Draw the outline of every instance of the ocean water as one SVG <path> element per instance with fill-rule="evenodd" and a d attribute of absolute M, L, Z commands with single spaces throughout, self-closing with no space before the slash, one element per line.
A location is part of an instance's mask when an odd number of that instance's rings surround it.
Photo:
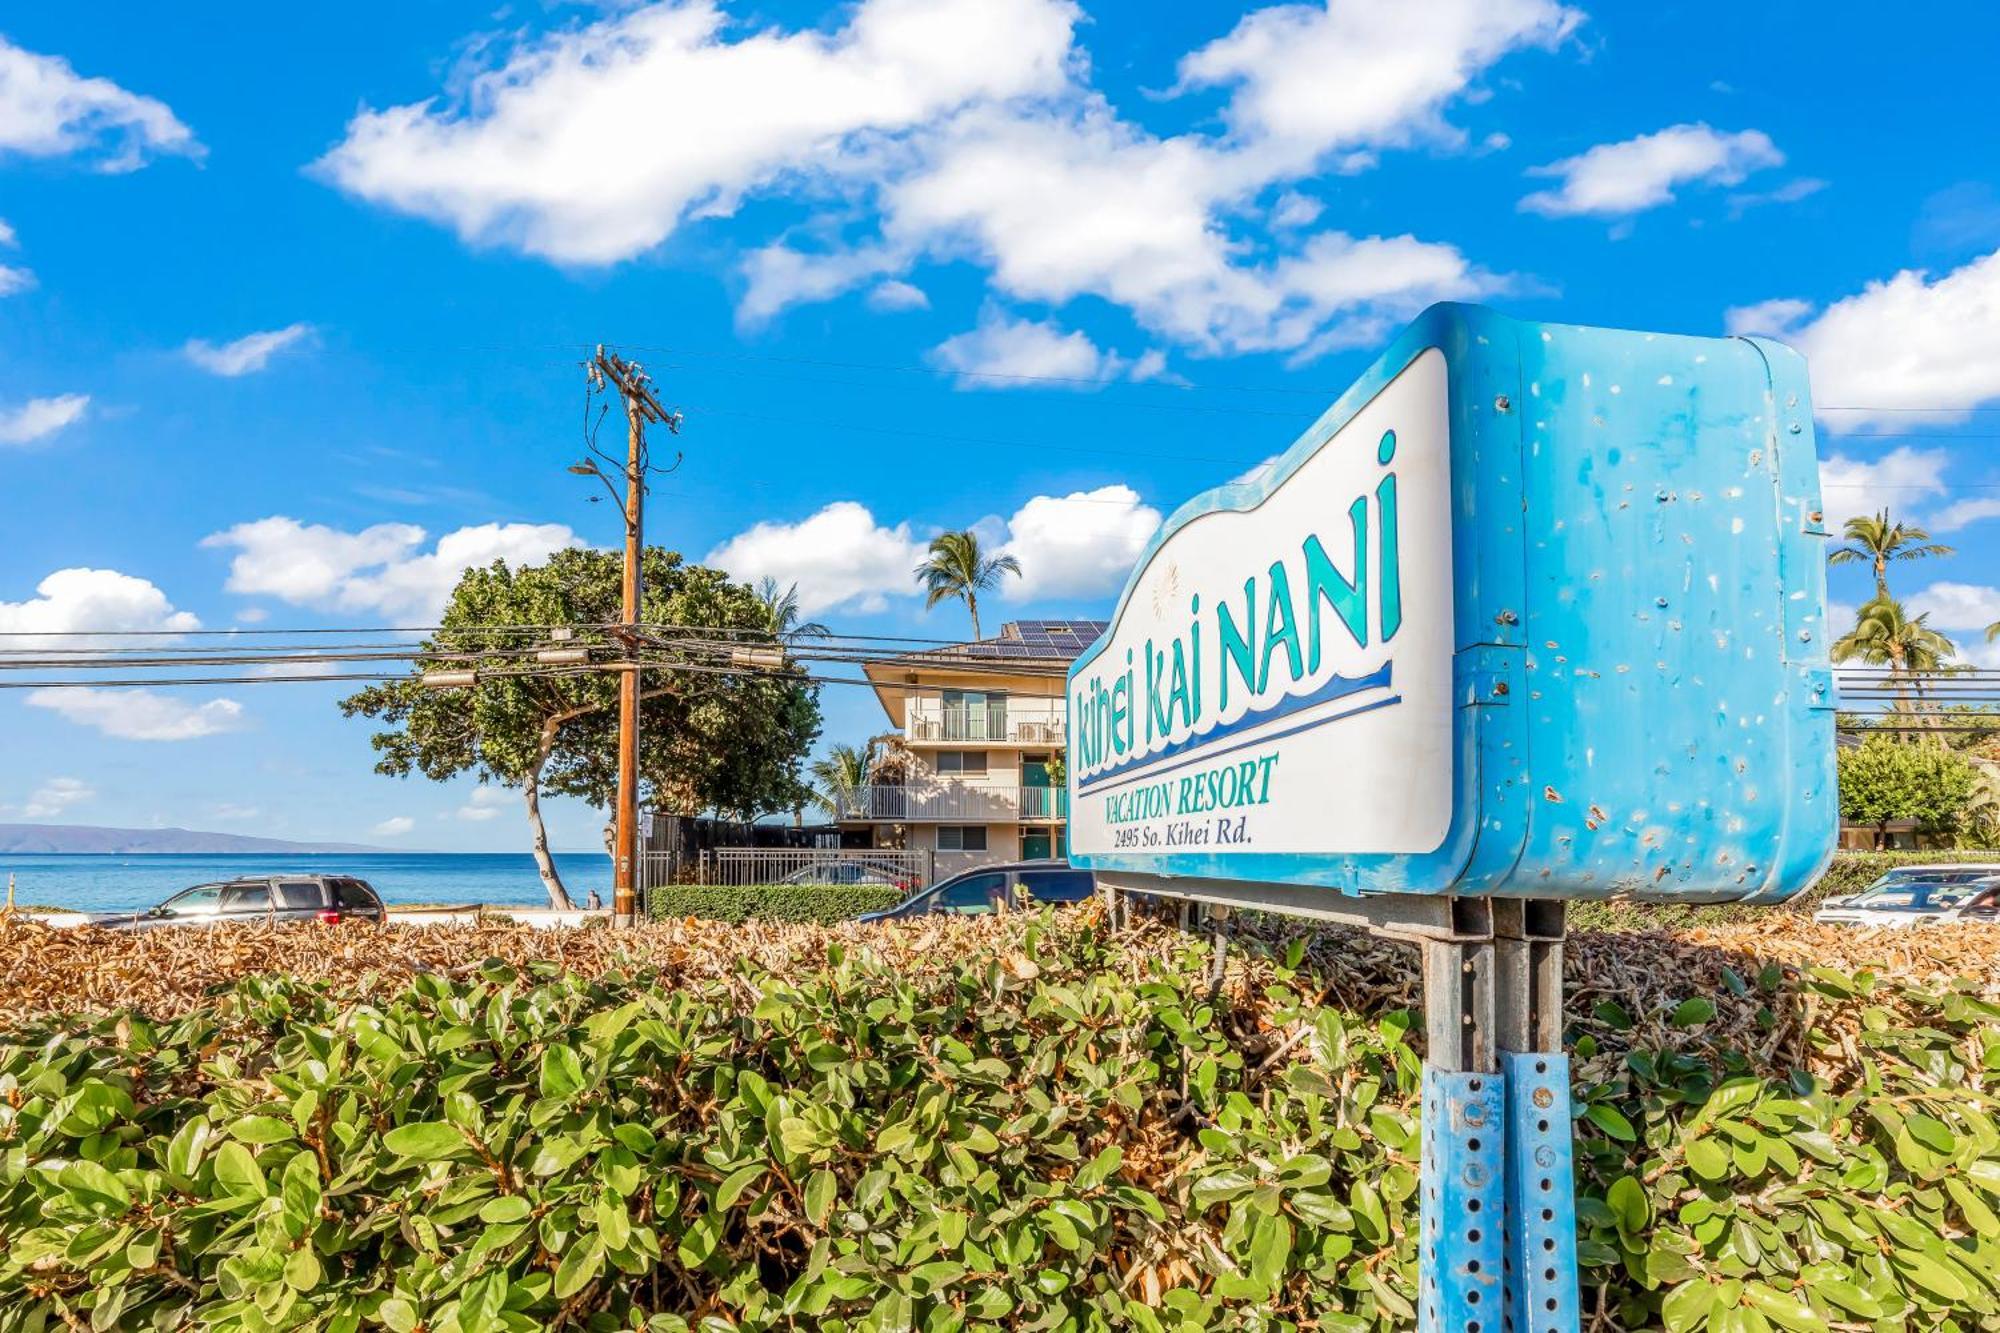
<path fill-rule="evenodd" d="M 153 906 L 181 888 L 238 876 L 287 872 L 349 874 L 369 882 L 387 903 L 480 903 L 546 906 L 548 898 L 528 853 L 456 854 L 0 854 L 0 893 L 10 873 L 15 878 L 17 903 L 90 911 L 135 910 Z M 581 905 L 594 887 L 608 903 L 611 896 L 611 861 L 601 853 L 556 854 L 555 863 L 574 901 Z"/>

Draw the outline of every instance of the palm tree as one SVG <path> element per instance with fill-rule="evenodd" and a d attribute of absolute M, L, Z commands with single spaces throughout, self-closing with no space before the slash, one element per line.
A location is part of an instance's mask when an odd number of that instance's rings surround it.
<path fill-rule="evenodd" d="M 1997 621 L 1986 627 L 1985 633 L 1989 642 L 2000 640 L 2000 621 Z"/>
<path fill-rule="evenodd" d="M 986 556 L 975 533 L 968 531 L 942 533 L 930 542 L 928 558 L 914 572 L 927 591 L 926 610 L 934 608 L 940 601 L 963 600 L 971 619 L 974 640 L 981 638 L 976 595 L 997 585 L 1003 574 L 1021 575 L 1019 561 L 1012 555 Z"/>
<path fill-rule="evenodd" d="M 1931 542 L 1929 533 L 1922 527 L 1890 522 L 1886 508 L 1873 517 L 1854 517 L 1847 520 L 1844 529 L 1846 544 L 1829 553 L 1829 563 L 1835 565 L 1865 562 L 1871 565 L 1876 586 L 1877 600 L 1888 599 L 1887 569 L 1890 562 L 1956 554 L 1953 547 Z"/>
<path fill-rule="evenodd" d="M 1923 695 L 1923 676 L 1948 670 L 1947 661 L 1957 653 L 1952 639 L 1927 626 L 1929 612 L 1910 617 L 1901 603 L 1887 597 L 1879 597 L 1860 608 L 1854 628 L 1833 643 L 1829 652 L 1835 664 L 1857 661 L 1867 665 L 1889 667 L 1889 679 L 1897 696 L 1896 711 L 1907 711 L 1903 696 L 1904 682 L 1912 679 L 1919 697 Z"/>
<path fill-rule="evenodd" d="M 837 817 L 856 792 L 866 784 L 870 763 L 868 753 L 862 748 L 846 744 L 831 745 L 825 756 L 812 762 L 807 770 L 813 780 L 813 799 L 815 804 Z"/>
<path fill-rule="evenodd" d="M 790 644 L 802 639 L 831 637 L 832 631 L 823 622 L 803 621 L 797 586 L 795 582 L 781 592 L 775 578 L 766 575 L 757 589 L 756 596 L 764 608 L 768 631 L 781 643 Z"/>

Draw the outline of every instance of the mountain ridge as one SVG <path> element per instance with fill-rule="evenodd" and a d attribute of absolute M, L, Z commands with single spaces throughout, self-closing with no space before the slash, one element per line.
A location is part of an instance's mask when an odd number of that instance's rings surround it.
<path fill-rule="evenodd" d="M 0 823 L 0 854 L 212 854 L 245 853 L 292 854 L 382 853 L 397 850 L 377 846 L 334 842 L 305 842 L 178 828 L 124 828 L 105 826 L 25 823 Z"/>

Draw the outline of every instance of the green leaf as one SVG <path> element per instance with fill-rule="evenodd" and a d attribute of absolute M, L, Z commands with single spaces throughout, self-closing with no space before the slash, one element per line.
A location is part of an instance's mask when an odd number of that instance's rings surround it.
<path fill-rule="evenodd" d="M 1797 1333 L 1827 1333 L 1827 1321 L 1808 1305 L 1793 1295 L 1782 1293 L 1760 1282 L 1751 1281 L 1745 1284 L 1744 1299 L 1774 1322 Z"/>
<path fill-rule="evenodd" d="M 185 1178 L 193 1178 L 212 1133 L 211 1122 L 204 1116 L 196 1115 L 184 1122 L 171 1138 L 165 1157 L 165 1167 L 171 1174 Z"/>
<path fill-rule="evenodd" d="M 288 1141 L 294 1137 L 293 1127 L 285 1121 L 266 1116 L 251 1115 L 240 1118 L 230 1125 L 229 1132 L 232 1137 L 250 1144 L 265 1145 Z"/>
<path fill-rule="evenodd" d="M 1671 1024 L 1681 1027 L 1692 1027 L 1707 1023 L 1715 1017 L 1716 1007 L 1712 1001 L 1704 997 L 1694 997 L 1683 1002 L 1675 1008 L 1670 1018 Z"/>
<path fill-rule="evenodd" d="M 581 1061 L 574 1049 L 561 1045 L 550 1045 L 544 1052 L 540 1067 L 539 1087 L 543 1097 L 565 1102 L 572 1098 L 585 1087 L 585 1076 Z"/>
<path fill-rule="evenodd" d="M 283 1273 L 286 1284 L 298 1292 L 309 1292 L 319 1285 L 323 1276 L 322 1266 L 311 1246 L 304 1246 L 291 1252 L 285 1263 Z"/>
<path fill-rule="evenodd" d="M 1702 1138 L 1689 1141 L 1685 1148 L 1685 1157 L 1690 1168 L 1702 1178 L 1713 1181 L 1721 1180 L 1730 1173 L 1731 1167 L 1730 1155 L 1724 1147 L 1713 1139 Z"/>
<path fill-rule="evenodd" d="M 1651 1211 L 1644 1187 L 1637 1178 L 1627 1175 L 1616 1179 L 1606 1192 L 1606 1202 L 1617 1216 L 1620 1229 L 1629 1234 L 1642 1233 L 1650 1220 Z"/>
<path fill-rule="evenodd" d="M 228 1141 L 215 1153 L 214 1168 L 216 1179 L 232 1197 L 263 1198 L 269 1194 L 269 1189 L 263 1172 L 250 1151 L 238 1142 Z"/>
<path fill-rule="evenodd" d="M 467 1140 L 461 1131 L 445 1121 L 420 1121 L 399 1126 L 388 1131 L 383 1137 L 384 1147 L 400 1156 L 426 1161 L 446 1158 L 467 1148 Z"/>
<path fill-rule="evenodd" d="M 808 1219 L 816 1225 L 823 1225 L 832 1208 L 838 1189 L 838 1179 L 831 1170 L 819 1169 L 814 1171 L 807 1184 L 804 1200 Z"/>
<path fill-rule="evenodd" d="M 1585 1112 L 1586 1117 L 1612 1138 L 1625 1142 L 1634 1141 L 1637 1136 L 1634 1127 L 1622 1113 L 1605 1103 L 1592 1103 Z"/>
<path fill-rule="evenodd" d="M 65 1165 L 58 1174 L 57 1181 L 66 1194 L 81 1206 L 95 1212 L 122 1213 L 131 1206 L 130 1193 L 111 1171 L 97 1162 L 79 1159 Z"/>
<path fill-rule="evenodd" d="M 571 1244 L 559 1262 L 554 1281 L 553 1294 L 559 1300 L 565 1300 L 581 1290 L 597 1277 L 603 1266 L 604 1251 L 601 1239 L 593 1232 L 579 1238 Z"/>
<path fill-rule="evenodd" d="M 739 1169 L 729 1174 L 719 1183 L 715 1196 L 715 1205 L 718 1210 L 727 1210 L 740 1200 L 749 1189 L 768 1174 L 769 1169 L 766 1164 L 759 1162 Z"/>
<path fill-rule="evenodd" d="M 296 1238 L 311 1230 L 318 1220 L 323 1191 L 317 1162 L 310 1152 L 298 1152 L 287 1164 L 281 1176 L 281 1194 L 289 1232 Z"/>
<path fill-rule="evenodd" d="M 528 1200 L 520 1195 L 503 1195 L 490 1200 L 480 1209 L 479 1216 L 481 1221 L 490 1225 L 508 1224 L 523 1221 L 531 1215 L 532 1207 Z"/>
<path fill-rule="evenodd" d="M 1671 1289 L 1662 1302 L 1661 1315 L 1664 1326 L 1670 1333 L 1678 1333 L 1697 1328 L 1710 1317 L 1716 1298 L 1716 1288 L 1705 1279 L 1698 1278 L 1683 1283 Z"/>
<path fill-rule="evenodd" d="M 1965 1301 L 1970 1293 L 1961 1278 L 1944 1264 L 1919 1251 L 1897 1248 L 1892 1253 L 1893 1262 L 1917 1284 L 1933 1294 L 1953 1302 Z"/>
<path fill-rule="evenodd" d="M 393 1297 L 383 1301 L 374 1316 L 394 1333 L 412 1333 L 417 1326 L 419 1318 L 416 1308 L 410 1301 L 399 1297 Z"/>

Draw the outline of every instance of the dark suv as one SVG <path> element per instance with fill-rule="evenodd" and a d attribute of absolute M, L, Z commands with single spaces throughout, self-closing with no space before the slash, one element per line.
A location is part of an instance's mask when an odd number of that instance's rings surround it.
<path fill-rule="evenodd" d="M 180 892 L 154 908 L 142 912 L 106 914 L 94 918 L 94 924 L 114 929 L 141 930 L 170 926 L 209 926 L 222 924 L 297 921 L 333 923 L 355 918 L 382 923 L 387 916 L 381 899 L 367 882 L 347 875 L 281 874 L 247 877 L 199 885 Z"/>
<path fill-rule="evenodd" d="M 982 866 L 962 873 L 924 889 L 896 907 L 859 916 L 861 922 L 901 919 L 936 913 L 981 914 L 996 911 L 1004 901 L 1016 909 L 1046 904 L 1063 904 L 1087 901 L 1094 893 L 1094 879 L 1090 871 L 1071 868 L 1065 859 L 1048 859 Z"/>

